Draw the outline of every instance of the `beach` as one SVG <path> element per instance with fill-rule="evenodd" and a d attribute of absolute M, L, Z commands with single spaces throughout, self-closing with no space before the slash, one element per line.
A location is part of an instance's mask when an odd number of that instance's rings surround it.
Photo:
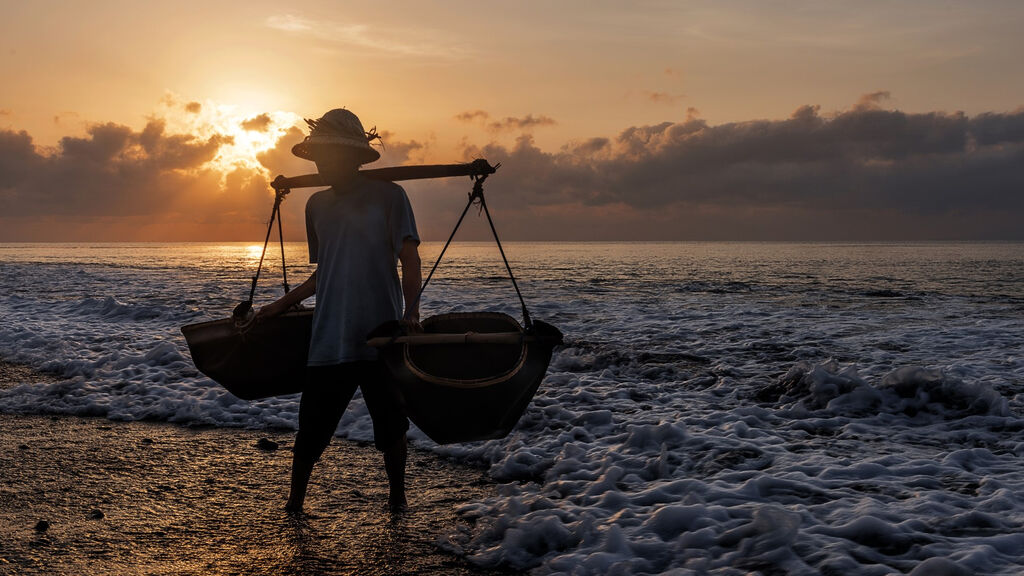
<path fill-rule="evenodd" d="M 456 507 L 495 494 L 496 487 L 481 470 L 459 465 L 422 450 L 411 450 L 409 464 L 409 512 L 395 516 L 386 511 L 387 485 L 377 450 L 364 443 L 335 439 L 314 474 L 304 516 L 291 516 L 284 512 L 293 437 L 292 431 L 182 426 L 155 422 L 120 422 L 96 417 L 2 415 L 0 424 L 0 575 L 87 574 L 185 575 L 190 574 L 437 574 L 475 575 L 515 573 L 479 569 L 438 547 L 439 540 L 457 527 Z M 0 389 L 30 378 L 49 379 L 22 366 L 0 363 Z"/>
<path fill-rule="evenodd" d="M 410 515 L 393 523 L 382 510 L 386 484 L 373 448 L 371 418 L 358 394 L 343 417 L 324 466 L 314 473 L 307 521 L 296 523 L 281 513 L 298 402 L 295 395 L 244 402 L 196 370 L 179 327 L 223 316 L 235 305 L 260 254 L 248 244 L 0 244 L 0 316 L 0 358 L 23 376 L 0 388 L 4 526 L 1 554 L 17 573 L 251 573 L 453 573 L 481 568 L 546 574 L 815 575 L 979 574 L 1017 576 L 1024 565 L 1024 343 L 1024 244 L 1011 243 L 511 243 L 505 248 L 533 318 L 557 326 L 566 336 L 528 408 L 507 438 L 439 446 L 411 427 Z M 422 315 L 486 309 L 519 318 L 519 304 L 493 244 L 455 243 L 425 296 Z M 290 277 L 309 273 L 304 243 L 286 244 Z M 269 282 L 257 289 L 256 303 L 271 301 L 281 288 Z M 442 246 L 425 242 L 424 259 L 436 256 Z M 278 444 L 277 451 L 258 448 L 261 437 Z M 46 533 L 34 531 L 40 519 L 51 523 Z"/>

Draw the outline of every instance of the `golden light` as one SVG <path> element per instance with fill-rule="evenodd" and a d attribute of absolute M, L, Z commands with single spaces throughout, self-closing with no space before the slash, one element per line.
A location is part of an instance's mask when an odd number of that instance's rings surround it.
<path fill-rule="evenodd" d="M 259 244 L 251 244 L 244 248 L 246 260 L 253 263 L 258 262 L 263 252 L 263 246 Z"/>
<path fill-rule="evenodd" d="M 244 168 L 259 171 L 264 170 L 257 157 L 259 153 L 272 149 L 279 139 L 292 127 L 300 123 L 301 119 L 297 114 L 281 111 L 268 112 L 252 106 L 222 104 L 209 100 L 190 104 L 171 96 L 165 103 L 166 108 L 164 114 L 169 132 L 192 134 L 201 141 L 216 136 L 226 137 L 227 141 L 220 146 L 217 156 L 203 167 L 226 173 L 239 168 Z"/>

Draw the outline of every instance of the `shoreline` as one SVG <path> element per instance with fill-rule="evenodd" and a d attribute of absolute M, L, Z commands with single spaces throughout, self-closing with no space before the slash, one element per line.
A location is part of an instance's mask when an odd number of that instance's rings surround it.
<path fill-rule="evenodd" d="M 58 380 L 54 375 L 39 371 L 25 365 L 11 362 L 0 359 L 0 390 L 7 389 L 23 383 L 50 383 Z"/>
<path fill-rule="evenodd" d="M 293 431 L 181 426 L 162 422 L 120 422 L 98 417 L 0 414 L 0 498 L 0 573 L 35 574 L 411 574 L 480 575 L 517 573 L 482 569 L 438 547 L 440 540 L 458 530 L 457 506 L 496 494 L 497 486 L 484 472 L 449 462 L 435 454 L 410 447 L 408 471 L 410 510 L 394 517 L 386 511 L 387 483 L 379 454 L 372 446 L 335 438 L 314 472 L 304 516 L 285 514 Z M 27 367 L 0 361 L 0 387 L 11 387 L 11 375 L 32 375 Z M 35 374 L 39 381 L 47 380 L 46 374 Z"/>

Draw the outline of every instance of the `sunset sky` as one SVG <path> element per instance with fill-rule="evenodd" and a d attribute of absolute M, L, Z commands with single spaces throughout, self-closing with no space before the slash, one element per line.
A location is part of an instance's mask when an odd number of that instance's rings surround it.
<path fill-rule="evenodd" d="M 261 240 L 272 196 L 266 182 L 275 175 L 311 172 L 314 165 L 289 155 L 307 119 L 344 105 L 384 134 L 385 154 L 373 167 L 407 163 L 448 163 L 482 157 L 504 166 L 487 184 L 488 197 L 505 237 L 520 240 L 708 240 L 1024 239 L 1024 4 L 1014 1 L 940 2 L 936 1 L 478 2 L 185 2 L 3 2 L 0 41 L 0 241 Z M 406 183 L 425 240 L 442 240 L 464 201 L 468 181 Z M 304 238 L 300 213 L 310 190 L 295 191 L 285 204 L 285 231 L 293 241 Z"/>

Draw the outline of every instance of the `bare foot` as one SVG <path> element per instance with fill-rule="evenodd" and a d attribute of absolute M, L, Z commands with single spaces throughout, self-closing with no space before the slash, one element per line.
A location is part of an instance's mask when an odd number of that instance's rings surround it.
<path fill-rule="evenodd" d="M 408 505 L 404 492 L 399 494 L 391 494 L 388 501 L 388 510 L 394 514 L 400 514 L 406 512 L 408 509 Z"/>

